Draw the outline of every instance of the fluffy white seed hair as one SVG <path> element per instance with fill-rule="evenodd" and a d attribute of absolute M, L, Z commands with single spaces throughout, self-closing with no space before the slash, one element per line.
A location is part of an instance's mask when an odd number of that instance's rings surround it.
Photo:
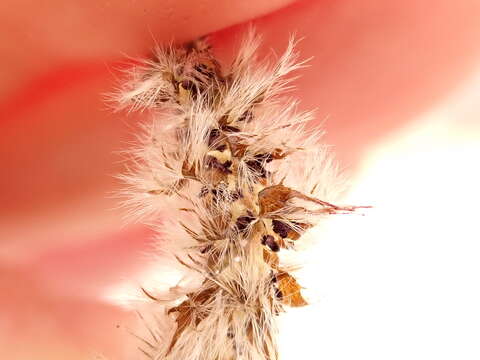
<path fill-rule="evenodd" d="M 142 353 L 153 360 L 274 360 L 279 358 L 277 347 L 277 316 L 289 307 L 306 305 L 299 283 L 291 273 L 294 269 L 281 263 L 282 253 L 295 253 L 296 243 L 302 242 L 302 234 L 330 214 L 355 211 L 355 207 L 341 207 L 333 204 L 342 182 L 325 146 L 320 144 L 321 131 L 306 126 L 312 118 L 312 112 L 297 112 L 297 102 L 282 95 L 291 88 L 291 72 L 304 66 L 294 49 L 295 41 L 291 39 L 284 54 L 274 63 L 255 58 L 261 40 L 251 29 L 245 38 L 233 63 L 223 70 L 204 38 L 180 47 L 169 46 L 156 48 L 153 58 L 142 62 L 129 71 L 128 78 L 114 97 L 119 108 L 147 112 L 148 119 L 135 149 L 130 152 L 133 166 L 121 177 L 126 184 L 123 195 L 131 216 L 149 221 L 164 220 L 157 228 L 159 241 L 155 260 L 184 273 L 176 284 L 161 286 L 165 273 L 160 271 L 152 277 L 159 279 L 141 287 L 145 303 L 140 307 L 149 332 L 143 339 Z"/>

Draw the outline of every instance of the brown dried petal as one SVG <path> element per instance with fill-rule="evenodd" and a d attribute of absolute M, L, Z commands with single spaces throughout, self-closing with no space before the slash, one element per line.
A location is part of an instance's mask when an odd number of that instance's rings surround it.
<path fill-rule="evenodd" d="M 231 145 L 233 155 L 238 158 L 242 158 L 245 154 L 247 150 L 248 146 L 247 144 L 232 142 Z M 229 139 L 232 140 L 232 138 Z"/>
<path fill-rule="evenodd" d="M 263 258 L 266 264 L 267 264 L 273 269 L 277 269 L 279 264 L 279 258 L 277 254 L 271 252 L 264 249 L 263 250 Z"/>
<path fill-rule="evenodd" d="M 277 274 L 277 284 L 278 288 L 282 295 L 282 303 L 294 307 L 298 307 L 307 305 L 307 303 L 304 299 L 301 294 L 301 287 L 297 282 L 294 277 L 285 272 Z"/>
<path fill-rule="evenodd" d="M 183 162 L 182 171 L 182 175 L 185 176 L 191 177 L 195 177 L 195 168 L 193 165 L 189 165 L 187 161 L 185 161 Z"/>
<path fill-rule="evenodd" d="M 178 312 L 178 315 L 176 319 L 177 327 L 171 341 L 168 349 L 166 354 L 169 354 L 183 332 L 193 321 L 193 317 L 194 307 L 191 303 L 190 299 L 186 300 L 178 306 L 170 309 L 167 312 L 168 315 L 172 312 Z"/>
<path fill-rule="evenodd" d="M 179 305 L 168 310 L 167 314 L 174 312 L 179 312 L 176 319 L 177 327 L 173 336 L 167 352 L 169 354 L 183 332 L 188 327 L 194 325 L 195 327 L 206 317 L 205 313 L 201 312 L 202 305 L 206 303 L 212 296 L 216 289 L 212 287 L 204 290 L 197 294 L 188 294 L 189 299 L 186 300 Z"/>
<path fill-rule="evenodd" d="M 259 192 L 258 197 L 259 199 L 260 215 L 262 215 L 276 211 L 281 209 L 285 206 L 287 201 L 291 198 L 292 194 L 292 190 L 280 184 L 268 187 Z"/>
<path fill-rule="evenodd" d="M 270 154 L 272 158 L 276 160 L 283 159 L 289 155 L 290 153 L 291 155 L 291 151 L 284 151 L 283 149 L 277 148 Z"/>

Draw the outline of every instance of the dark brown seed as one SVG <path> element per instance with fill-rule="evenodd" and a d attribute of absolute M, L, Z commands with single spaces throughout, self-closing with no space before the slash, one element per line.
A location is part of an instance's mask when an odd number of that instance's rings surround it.
<path fill-rule="evenodd" d="M 259 161 L 263 161 L 262 162 L 270 163 L 273 159 L 273 158 L 272 154 L 268 153 L 260 153 L 262 154 L 257 154 L 253 157 Z"/>
<path fill-rule="evenodd" d="M 218 129 L 212 129 L 210 132 L 208 141 L 208 145 L 211 146 L 212 146 L 213 142 L 214 144 L 220 136 L 220 130 Z"/>
<path fill-rule="evenodd" d="M 194 68 L 195 70 L 200 72 L 205 71 L 207 70 L 207 66 L 204 64 L 200 63 L 195 65 L 194 64 Z"/>
<path fill-rule="evenodd" d="M 276 298 L 279 299 L 281 299 L 283 296 L 282 290 L 281 292 L 278 288 L 275 287 L 274 289 Z"/>
<path fill-rule="evenodd" d="M 206 246 L 199 251 L 203 254 L 204 254 L 210 250 L 212 249 L 212 245 L 211 244 Z"/>
<path fill-rule="evenodd" d="M 203 79 L 198 77 L 199 76 L 193 76 L 193 78 L 198 84 L 202 84 L 203 83 Z"/>
<path fill-rule="evenodd" d="M 213 192 L 215 197 L 218 196 L 224 198 L 227 196 L 225 195 L 226 189 L 224 187 L 220 186 L 217 187 L 217 188 L 211 191 Z M 215 190 L 215 192 L 213 191 Z"/>
<path fill-rule="evenodd" d="M 204 186 L 203 186 L 200 191 L 199 196 L 199 197 L 203 197 L 207 195 L 209 191 L 208 187 Z"/>
<path fill-rule="evenodd" d="M 253 172 L 257 174 L 260 177 L 265 178 L 267 174 L 267 170 L 264 168 L 263 163 L 262 161 L 256 160 L 250 160 L 246 162 L 247 167 Z"/>
<path fill-rule="evenodd" d="M 242 197 L 241 192 L 238 191 L 232 192 L 222 187 L 219 187 L 211 190 L 212 195 L 213 194 L 214 199 L 218 196 L 222 197 L 225 200 L 230 199 L 233 201 L 237 200 L 238 198 Z M 253 217 L 253 213 L 252 215 L 250 211 L 247 211 L 247 214 L 252 217 Z"/>
<path fill-rule="evenodd" d="M 223 131 L 230 132 L 240 132 L 240 129 L 236 127 L 228 125 L 223 125 L 222 128 Z"/>
<path fill-rule="evenodd" d="M 184 47 L 187 51 L 189 53 L 195 50 L 196 50 L 196 45 L 195 41 L 190 41 L 183 44 Z"/>
<path fill-rule="evenodd" d="M 227 145 L 226 144 L 223 144 L 219 145 L 219 146 L 214 149 L 221 152 L 222 152 L 226 150 L 227 149 Z"/>
<path fill-rule="evenodd" d="M 237 190 L 237 191 L 231 193 L 231 197 L 233 201 L 235 201 L 241 198 L 243 198 L 243 194 L 242 194 L 241 190 Z M 251 215 L 250 211 L 249 212 Z"/>
<path fill-rule="evenodd" d="M 288 233 L 290 229 L 290 227 L 286 224 L 280 221 L 276 220 L 272 220 L 273 231 L 279 235 L 280 237 L 284 238 L 288 237 Z"/>
<path fill-rule="evenodd" d="M 194 68 L 195 70 L 205 76 L 211 79 L 213 79 L 215 76 L 214 72 L 208 69 L 206 65 L 202 64 L 198 64 L 194 66 Z"/>
<path fill-rule="evenodd" d="M 247 122 L 247 123 L 252 121 L 253 119 L 253 113 L 250 111 L 248 110 L 242 114 L 237 120 L 238 121 L 243 122 Z"/>
<path fill-rule="evenodd" d="M 196 86 L 194 82 L 187 80 L 183 80 L 181 83 L 181 85 L 184 89 L 189 90 L 196 90 Z"/>
<path fill-rule="evenodd" d="M 276 283 L 277 281 L 276 275 L 273 273 L 273 270 L 271 273 L 271 281 L 272 283 Z"/>
<path fill-rule="evenodd" d="M 196 84 L 192 81 L 188 80 L 183 80 L 180 84 L 182 88 L 189 91 L 191 97 L 194 99 L 196 98 L 199 91 L 199 89 Z"/>
<path fill-rule="evenodd" d="M 262 238 L 261 243 L 266 246 L 272 251 L 274 252 L 278 252 L 280 249 L 278 244 L 276 243 L 274 238 L 270 235 L 265 235 Z"/>
<path fill-rule="evenodd" d="M 156 97 L 155 101 L 157 105 L 158 104 L 166 102 L 170 100 L 170 98 L 168 94 L 164 92 L 162 92 Z"/>
<path fill-rule="evenodd" d="M 207 167 L 217 169 L 223 172 L 224 173 L 231 174 L 232 172 L 229 168 L 232 164 L 233 163 L 229 160 L 222 164 L 218 160 L 218 159 L 212 156 L 210 156 L 206 158 Z"/>
<path fill-rule="evenodd" d="M 254 217 L 246 216 L 242 216 L 238 218 L 236 222 L 236 227 L 237 227 L 239 231 L 243 232 L 251 222 L 255 220 L 255 218 Z"/>

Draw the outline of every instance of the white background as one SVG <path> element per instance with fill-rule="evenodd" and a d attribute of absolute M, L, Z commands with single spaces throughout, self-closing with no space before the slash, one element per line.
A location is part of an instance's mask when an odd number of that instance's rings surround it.
<path fill-rule="evenodd" d="M 310 255 L 311 262 L 302 273 L 308 277 L 307 289 L 317 293 L 314 307 L 291 310 L 285 317 L 281 335 L 282 359 L 320 359 L 324 360 L 367 359 L 371 360 L 418 359 L 480 359 L 480 119 L 475 118 L 475 106 L 480 98 L 479 79 L 475 78 L 455 93 L 451 99 L 372 149 L 346 201 L 355 205 L 373 205 L 374 209 L 365 212 L 365 216 L 338 216 L 316 231 L 318 244 Z"/>

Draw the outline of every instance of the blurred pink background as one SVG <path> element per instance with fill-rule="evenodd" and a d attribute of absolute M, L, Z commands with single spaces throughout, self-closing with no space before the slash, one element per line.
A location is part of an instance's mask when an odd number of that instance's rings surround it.
<path fill-rule="evenodd" d="M 480 351 L 467 336 L 477 336 L 479 315 L 476 309 L 479 267 L 475 264 L 479 251 L 474 202 L 479 199 L 480 111 L 480 1 L 453 1 L 321 1 L 264 0 L 231 2 L 199 1 L 50 1 L 46 4 L 27 0 L 0 3 L 0 55 L 0 161 L 2 168 L 0 179 L 0 259 L 0 356 L 13 359 L 86 359 L 101 354 L 113 359 L 133 358 L 127 328 L 135 315 L 107 298 L 109 291 L 143 270 L 143 253 L 150 245 L 152 232 L 140 224 L 126 224 L 117 199 L 111 195 L 120 185 L 114 178 L 125 166 L 118 152 L 128 147 L 141 119 L 138 115 L 112 114 L 102 97 L 115 87 L 119 68 L 127 56 L 146 56 L 154 41 L 187 40 L 209 33 L 220 57 L 228 59 L 248 21 L 253 19 L 259 32 L 264 36 L 264 51 L 282 52 L 290 32 L 304 38 L 298 47 L 303 58 L 313 57 L 297 84 L 302 109 L 317 108 L 317 121 L 326 128 L 325 142 L 332 144 L 342 167 L 348 169 L 352 179 L 351 201 L 374 204 L 376 211 L 346 227 L 356 228 L 356 244 L 349 243 L 345 229 L 331 233 L 323 250 L 341 262 L 344 249 L 361 244 L 356 255 L 341 267 L 353 272 L 365 270 L 365 263 L 353 264 L 358 257 L 379 263 L 354 281 L 366 285 L 355 289 L 371 297 L 378 271 L 393 275 L 383 280 L 392 288 L 416 295 L 423 288 L 417 280 L 427 269 L 436 269 L 424 282 L 437 285 L 421 294 L 423 301 L 410 303 L 415 324 L 428 333 L 436 313 L 422 320 L 418 315 L 451 288 L 457 295 L 438 307 L 438 315 L 457 311 L 462 303 L 465 314 L 448 318 L 452 321 L 429 342 L 405 341 L 396 332 L 390 349 L 403 343 L 404 358 L 431 359 L 428 349 L 438 345 L 438 358 L 453 358 L 444 346 L 471 348 L 463 359 L 479 357 Z M 324 296 L 340 296 L 344 310 L 356 302 L 333 286 L 331 280 L 350 282 L 324 268 Z M 349 358 L 343 351 L 327 353 L 330 345 L 353 340 L 359 334 L 339 331 L 336 337 L 323 342 L 323 359 Z M 372 352 L 366 338 L 354 352 L 358 359 L 396 358 L 392 353 Z M 388 236 L 404 228 L 404 248 L 395 248 L 403 240 Z M 452 343 L 451 328 L 463 329 L 465 333 Z M 382 303 L 400 304 L 395 292 Z M 352 326 L 357 312 L 352 312 L 343 325 Z M 329 322 L 339 321 L 325 315 L 323 329 L 327 333 Z M 410 273 L 397 273 L 399 267 L 409 267 Z M 445 264 L 458 264 L 445 272 Z"/>

